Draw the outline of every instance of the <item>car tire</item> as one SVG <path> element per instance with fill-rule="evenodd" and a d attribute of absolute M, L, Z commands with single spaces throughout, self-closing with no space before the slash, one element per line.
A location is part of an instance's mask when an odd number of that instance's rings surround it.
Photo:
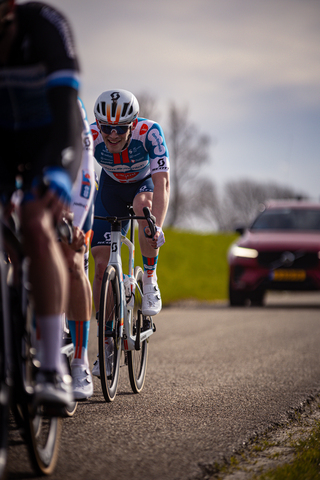
<path fill-rule="evenodd" d="M 262 307 L 264 305 L 264 301 L 265 291 L 263 290 L 257 290 L 251 294 L 249 298 L 252 306 Z"/>
<path fill-rule="evenodd" d="M 236 306 L 245 306 L 247 298 L 243 293 L 235 290 L 229 284 L 229 304 L 231 307 Z"/>

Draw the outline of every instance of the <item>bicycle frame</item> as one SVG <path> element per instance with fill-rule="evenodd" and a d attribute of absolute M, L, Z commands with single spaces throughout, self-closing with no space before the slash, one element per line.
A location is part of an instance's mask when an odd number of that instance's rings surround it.
<path fill-rule="evenodd" d="M 112 266 L 116 269 L 120 283 L 120 330 L 119 335 L 122 340 L 122 350 L 126 351 L 138 349 L 136 346 L 147 339 L 154 333 L 152 320 L 149 330 L 141 332 L 137 332 L 136 336 L 131 334 L 132 316 L 132 309 L 128 308 L 127 305 L 124 285 L 121 252 L 121 247 L 123 243 L 128 247 L 129 253 L 129 277 L 131 277 L 134 284 L 134 289 L 139 289 L 142 298 L 143 297 L 143 293 L 140 288 L 134 277 L 134 264 L 135 248 L 133 239 L 134 231 L 134 223 L 135 219 L 131 217 L 131 240 L 121 234 L 121 225 L 120 221 L 111 222 L 111 242 L 110 257 L 108 265 Z M 137 342 L 137 335 L 141 335 L 140 336 L 140 341 Z"/>

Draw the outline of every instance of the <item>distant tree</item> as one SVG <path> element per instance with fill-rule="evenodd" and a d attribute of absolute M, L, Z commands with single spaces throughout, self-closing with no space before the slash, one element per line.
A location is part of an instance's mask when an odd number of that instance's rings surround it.
<path fill-rule="evenodd" d="M 281 199 L 308 198 L 305 194 L 296 191 L 292 188 L 285 186 L 281 186 L 274 183 L 260 183 L 249 180 L 229 181 L 225 186 L 222 195 L 219 197 L 214 186 L 207 185 L 206 194 L 203 199 L 203 213 L 208 222 L 215 226 L 221 231 L 232 231 L 238 226 L 249 226 L 259 211 L 259 206 L 264 203 L 269 199 Z"/>
<path fill-rule="evenodd" d="M 166 225 L 171 227 L 184 225 L 192 214 L 198 212 L 199 206 L 199 194 L 202 190 L 202 183 L 201 174 L 203 173 L 202 168 L 209 160 L 209 148 L 210 140 L 209 136 L 203 134 L 199 134 L 195 126 L 189 121 L 187 107 L 181 108 L 172 103 L 169 109 L 169 119 L 166 137 L 170 158 L 170 175 L 171 191 L 169 207 L 167 216 Z"/>
<path fill-rule="evenodd" d="M 157 108 L 157 99 L 150 94 L 145 92 L 140 93 L 142 94 L 137 95 L 137 97 L 139 104 L 139 117 L 150 119 L 159 122 L 160 114 Z"/>

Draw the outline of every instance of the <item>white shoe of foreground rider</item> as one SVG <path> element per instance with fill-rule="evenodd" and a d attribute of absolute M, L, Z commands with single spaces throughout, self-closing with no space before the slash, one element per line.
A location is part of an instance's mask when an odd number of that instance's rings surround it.
<path fill-rule="evenodd" d="M 87 399 L 93 395 L 93 384 L 91 375 L 89 367 L 85 365 L 75 365 L 71 366 L 71 370 L 73 385 L 73 391 L 74 399 L 78 401 Z"/>
<path fill-rule="evenodd" d="M 106 344 L 105 352 L 106 358 L 106 373 L 107 377 L 111 377 L 113 365 L 113 356 L 114 356 L 112 343 L 111 342 L 108 344 Z M 94 365 L 92 371 L 92 375 L 96 376 L 100 378 L 100 372 L 99 355 L 97 355 L 97 359 L 94 363 Z"/>
<path fill-rule="evenodd" d="M 151 283 L 149 284 L 144 284 L 143 287 L 142 311 L 142 315 L 148 315 L 153 316 L 157 314 L 161 311 L 162 305 L 161 297 L 159 288 L 156 283 Z"/>
<path fill-rule="evenodd" d="M 37 374 L 36 379 L 36 385 L 34 391 L 34 398 L 33 403 L 34 407 L 43 405 L 55 412 L 54 415 L 60 416 L 64 408 L 70 408 L 70 406 L 74 400 L 72 390 L 72 379 L 70 375 L 62 375 L 55 371 L 44 371 L 40 370 Z"/>

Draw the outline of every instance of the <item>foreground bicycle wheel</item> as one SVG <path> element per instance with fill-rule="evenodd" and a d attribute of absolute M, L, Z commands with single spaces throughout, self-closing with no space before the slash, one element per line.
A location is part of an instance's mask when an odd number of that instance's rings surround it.
<path fill-rule="evenodd" d="M 127 352 L 129 377 L 131 387 L 134 393 L 140 393 L 144 386 L 147 366 L 148 348 L 148 341 L 146 340 L 140 344 L 140 350 L 132 350 Z M 136 286 L 132 322 L 133 334 L 139 333 L 144 327 L 148 321 L 142 314 L 141 310 L 142 306 L 142 298 L 141 294 L 142 290 L 142 279 L 143 273 L 141 267 L 135 267 L 135 278 L 140 288 L 140 291 Z"/>
<path fill-rule="evenodd" d="M 10 406 L 10 398 L 9 386 L 6 380 L 7 378 L 7 374 L 5 366 L 5 360 L 4 356 L 6 350 L 4 344 L 4 334 L 3 313 L 1 307 L 0 312 L 0 479 L 4 478 L 6 469 L 7 457 L 8 431 L 8 422 Z"/>
<path fill-rule="evenodd" d="M 113 266 L 108 266 L 105 271 L 102 283 L 101 290 L 99 314 L 99 355 L 100 377 L 102 389 L 104 397 L 107 402 L 112 402 L 116 396 L 119 376 L 121 349 L 120 326 L 120 302 L 119 279 L 116 271 Z"/>
<path fill-rule="evenodd" d="M 39 407 L 34 413 L 30 402 L 31 398 L 28 394 L 29 389 L 33 387 L 34 383 L 35 363 L 34 355 L 35 351 L 32 345 L 32 341 L 34 330 L 34 313 L 32 301 L 28 297 L 27 317 L 25 331 L 21 340 L 22 352 L 21 364 L 22 386 L 26 402 L 18 406 L 18 410 L 23 420 L 29 454 L 35 471 L 41 475 L 50 475 L 54 470 L 57 462 L 61 433 L 62 420 L 58 417 L 47 416 L 43 410 L 43 407 Z M 21 402 L 21 398 L 18 392 L 17 400 Z"/>

